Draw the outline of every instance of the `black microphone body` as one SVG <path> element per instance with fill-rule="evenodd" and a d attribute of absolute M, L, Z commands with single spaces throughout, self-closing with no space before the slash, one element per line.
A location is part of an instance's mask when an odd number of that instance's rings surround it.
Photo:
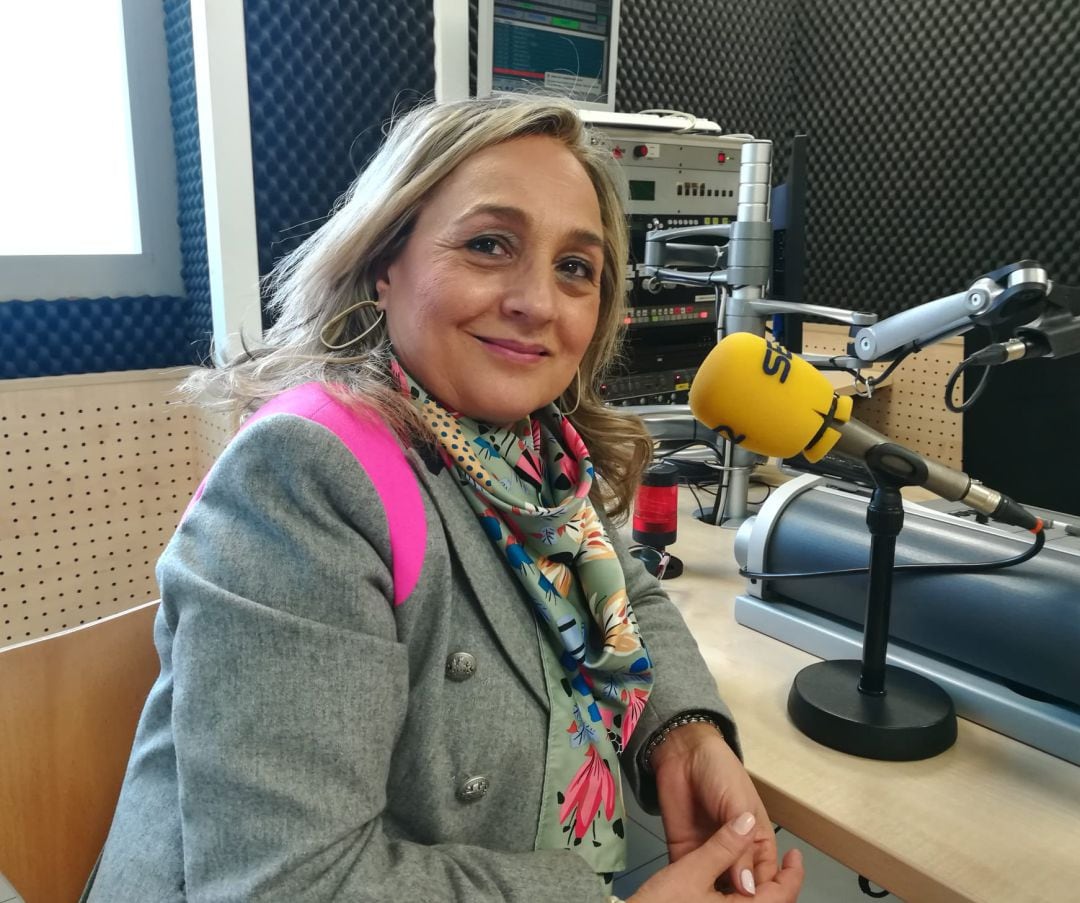
<path fill-rule="evenodd" d="M 831 451 L 867 464 L 868 455 L 873 459 L 870 465 L 872 470 L 885 471 L 891 476 L 902 479 L 906 484 L 922 486 L 941 498 L 961 503 L 993 519 L 1032 531 L 1041 529 L 1042 521 L 1010 498 L 975 481 L 968 475 L 896 444 L 882 434 L 854 419 L 832 425 L 839 432 L 840 438 Z M 898 450 L 894 454 L 886 446 Z M 874 454 L 874 449 L 881 449 L 880 453 Z"/>

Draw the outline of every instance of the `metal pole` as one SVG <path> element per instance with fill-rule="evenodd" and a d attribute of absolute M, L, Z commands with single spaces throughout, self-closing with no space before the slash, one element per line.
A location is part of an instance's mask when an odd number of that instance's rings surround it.
<path fill-rule="evenodd" d="M 732 224 L 727 263 L 728 285 L 732 287 L 721 325 L 723 336 L 739 331 L 765 336 L 764 318 L 752 311 L 750 302 L 762 299 L 771 274 L 772 230 L 770 214 L 772 142 L 763 140 L 747 142 L 741 148 L 739 195 L 736 222 Z M 726 498 L 725 524 L 734 527 L 748 516 L 749 473 L 756 456 L 736 446 L 731 457 L 732 470 L 725 475 L 728 482 Z"/>

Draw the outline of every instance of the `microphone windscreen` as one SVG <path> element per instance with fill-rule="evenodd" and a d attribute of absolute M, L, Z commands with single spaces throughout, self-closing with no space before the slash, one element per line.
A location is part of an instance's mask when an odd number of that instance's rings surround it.
<path fill-rule="evenodd" d="M 690 408 L 696 419 L 748 450 L 772 457 L 788 458 L 802 453 L 811 462 L 819 460 L 840 440 L 840 432 L 825 423 L 845 422 L 850 418 L 852 401 L 848 396 L 836 397 L 829 380 L 806 361 L 777 344 L 750 333 L 732 333 L 721 340 L 705 359 L 693 380 L 689 395 Z"/>

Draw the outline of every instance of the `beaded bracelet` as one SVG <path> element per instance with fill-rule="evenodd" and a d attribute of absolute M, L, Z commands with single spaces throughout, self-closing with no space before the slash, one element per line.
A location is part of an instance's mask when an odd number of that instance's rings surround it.
<path fill-rule="evenodd" d="M 652 773 L 650 762 L 652 756 L 655 751 L 668 737 L 674 730 L 687 725 L 697 723 L 709 724 L 723 735 L 722 729 L 718 722 L 710 716 L 702 714 L 683 714 L 670 720 L 652 737 L 641 754 L 640 762 L 643 772 Z"/>

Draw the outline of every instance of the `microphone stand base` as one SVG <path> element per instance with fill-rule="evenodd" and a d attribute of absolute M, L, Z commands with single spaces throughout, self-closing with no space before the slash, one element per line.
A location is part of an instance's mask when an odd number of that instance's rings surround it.
<path fill-rule="evenodd" d="M 908 761 L 929 758 L 946 750 L 955 742 L 957 735 L 956 713 L 951 698 L 941 687 L 918 674 L 892 665 L 886 665 L 885 694 L 878 696 L 866 694 L 858 689 L 862 665 L 856 660 L 831 660 L 808 665 L 796 675 L 788 699 L 788 712 L 794 724 L 802 733 L 821 744 L 856 756 L 881 760 Z"/>

